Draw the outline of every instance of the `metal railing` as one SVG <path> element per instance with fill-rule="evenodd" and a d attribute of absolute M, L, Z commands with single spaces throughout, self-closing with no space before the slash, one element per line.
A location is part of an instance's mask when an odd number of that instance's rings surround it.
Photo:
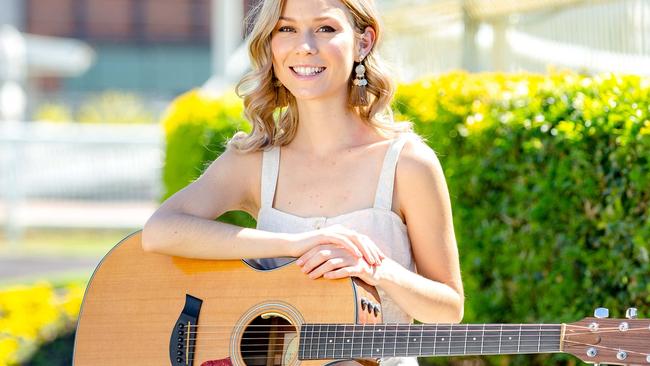
<path fill-rule="evenodd" d="M 139 227 L 154 209 L 161 194 L 161 173 L 163 162 L 163 137 L 159 125 L 130 125 L 26 122 L 0 124 L 0 219 L 11 242 L 18 242 L 26 227 L 83 227 L 114 228 Z"/>

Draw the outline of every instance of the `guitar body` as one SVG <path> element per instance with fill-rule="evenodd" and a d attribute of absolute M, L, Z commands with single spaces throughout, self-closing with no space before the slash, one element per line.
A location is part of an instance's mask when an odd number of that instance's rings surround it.
<path fill-rule="evenodd" d="M 196 260 L 144 252 L 141 246 L 141 233 L 137 232 L 118 243 L 97 267 L 87 287 L 82 306 L 75 339 L 74 365 L 204 365 L 324 365 L 334 361 L 299 361 L 296 354 L 298 339 L 297 335 L 303 323 L 343 323 L 356 324 L 381 322 L 381 313 L 368 312 L 365 303 L 361 310 L 361 299 L 379 305 L 379 299 L 375 289 L 356 279 L 327 280 L 323 279 L 311 280 L 293 263 L 271 270 L 257 270 L 240 260 L 226 261 Z"/>

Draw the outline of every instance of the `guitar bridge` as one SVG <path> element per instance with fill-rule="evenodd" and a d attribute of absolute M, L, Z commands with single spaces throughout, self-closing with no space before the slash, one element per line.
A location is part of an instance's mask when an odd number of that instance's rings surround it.
<path fill-rule="evenodd" d="M 195 348 L 198 319 L 202 302 L 203 301 L 186 293 L 185 305 L 177 321 L 172 329 L 169 346 L 169 350 L 171 365 L 176 366 L 192 366 L 195 352 Z"/>

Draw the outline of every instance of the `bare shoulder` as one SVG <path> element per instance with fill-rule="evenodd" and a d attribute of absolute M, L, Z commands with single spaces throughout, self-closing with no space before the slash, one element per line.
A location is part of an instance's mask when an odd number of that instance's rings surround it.
<path fill-rule="evenodd" d="M 415 137 L 408 139 L 399 157 L 398 164 L 396 169 L 395 188 L 395 200 L 399 203 L 398 208 L 403 216 L 408 219 L 408 210 L 413 207 L 417 207 L 431 197 L 448 195 L 447 188 L 441 164 L 436 154 L 426 143 Z"/>
<path fill-rule="evenodd" d="M 405 181 L 420 180 L 426 180 L 442 174 L 442 168 L 436 153 L 425 143 L 416 137 L 408 138 L 400 155 L 396 175 Z"/>
<path fill-rule="evenodd" d="M 204 173 L 210 180 L 228 181 L 228 186 L 238 190 L 242 190 L 238 196 L 243 198 L 238 208 L 246 211 L 252 214 L 257 204 L 259 194 L 255 194 L 260 191 L 260 182 L 263 151 L 243 152 L 229 146 L 217 159 L 211 163 Z"/>

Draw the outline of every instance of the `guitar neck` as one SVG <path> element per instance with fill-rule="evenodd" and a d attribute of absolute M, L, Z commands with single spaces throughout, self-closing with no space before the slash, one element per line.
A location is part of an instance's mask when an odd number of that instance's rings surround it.
<path fill-rule="evenodd" d="M 486 355 L 511 354 L 551 353 L 560 352 L 562 325 L 556 324 L 370 324 L 366 325 L 346 324 L 303 324 L 300 333 L 299 359 L 303 360 L 361 358 L 434 356 Z"/>

